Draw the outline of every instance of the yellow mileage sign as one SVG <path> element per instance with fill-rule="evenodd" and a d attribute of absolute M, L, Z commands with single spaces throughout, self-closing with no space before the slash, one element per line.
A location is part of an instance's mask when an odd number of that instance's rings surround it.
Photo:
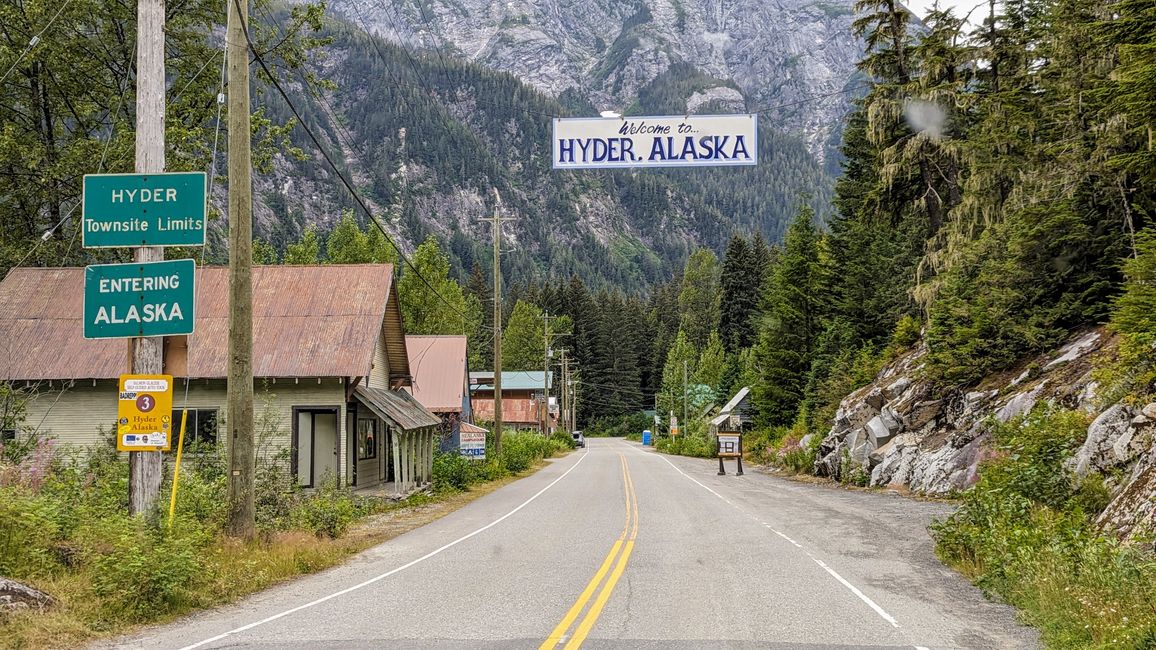
<path fill-rule="evenodd" d="M 172 377 L 168 375 L 121 375 L 119 383 L 117 432 L 117 451 L 166 451 L 170 449 L 173 432 L 172 415 Z"/>

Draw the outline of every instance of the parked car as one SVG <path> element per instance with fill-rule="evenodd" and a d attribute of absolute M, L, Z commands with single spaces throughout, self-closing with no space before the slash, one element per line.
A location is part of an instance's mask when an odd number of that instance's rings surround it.
<path fill-rule="evenodd" d="M 582 431 L 572 431 L 571 435 L 577 447 L 585 448 L 585 443 L 584 436 Z"/>

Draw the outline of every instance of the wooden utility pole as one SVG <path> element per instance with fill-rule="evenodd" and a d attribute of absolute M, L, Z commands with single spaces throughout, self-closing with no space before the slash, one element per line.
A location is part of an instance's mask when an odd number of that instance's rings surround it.
<path fill-rule="evenodd" d="M 253 538 L 255 525 L 254 489 L 253 476 L 255 470 L 253 369 L 252 364 L 252 204 L 250 94 L 248 36 L 248 0 L 228 0 L 227 49 L 228 89 L 229 266 L 230 270 L 227 416 L 229 464 L 227 530 L 231 536 Z"/>
<path fill-rule="evenodd" d="M 560 350 L 561 358 L 561 364 L 560 413 L 559 423 L 568 435 L 572 430 L 569 423 L 568 398 L 568 360 L 566 354 L 566 349 Z"/>
<path fill-rule="evenodd" d="M 548 436 L 550 433 L 549 426 L 550 371 L 549 371 L 551 351 L 550 348 L 550 341 L 549 322 L 553 317 L 546 310 L 543 315 L 544 325 L 543 333 L 544 349 L 543 403 L 542 434 Z"/>
<path fill-rule="evenodd" d="M 138 0 L 136 133 L 135 148 L 135 172 L 142 174 L 162 173 L 165 169 L 165 95 L 166 87 L 165 64 L 165 0 Z M 129 514 L 143 514 L 152 510 L 159 495 L 162 476 L 160 451 L 129 452 L 130 472 L 129 487 L 130 497 Z M 163 372 L 163 337 L 130 338 L 131 365 L 130 374 L 159 374 Z M 134 251 L 134 261 L 139 262 L 163 261 L 164 257 L 163 247 L 136 247 Z"/>
<path fill-rule="evenodd" d="M 494 293 L 493 317 L 494 397 L 494 431 L 495 453 L 501 453 L 502 421 L 501 374 L 502 346 L 502 300 L 500 255 L 501 237 L 501 224 L 509 219 L 502 218 L 500 214 L 501 200 L 498 191 L 495 187 L 494 192 L 496 204 L 493 217 L 483 220 L 492 224 L 493 242 L 493 271 Z"/>
<path fill-rule="evenodd" d="M 688 426 L 687 402 L 688 382 L 688 371 L 687 360 L 684 359 L 683 366 L 684 391 L 683 400 L 684 412 L 683 425 L 684 431 Z"/>

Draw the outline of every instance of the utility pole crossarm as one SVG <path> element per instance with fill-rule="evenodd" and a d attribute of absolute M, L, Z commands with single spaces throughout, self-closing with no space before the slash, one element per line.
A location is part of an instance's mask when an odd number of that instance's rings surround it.
<path fill-rule="evenodd" d="M 495 209 L 493 216 L 482 220 L 492 224 L 493 244 L 493 272 L 494 294 L 493 316 L 494 418 L 494 439 L 495 453 L 501 453 L 502 421 L 501 377 L 502 353 L 502 293 L 500 256 L 501 250 L 501 224 L 514 219 L 500 217 L 501 201 L 499 191 L 494 187 Z"/>

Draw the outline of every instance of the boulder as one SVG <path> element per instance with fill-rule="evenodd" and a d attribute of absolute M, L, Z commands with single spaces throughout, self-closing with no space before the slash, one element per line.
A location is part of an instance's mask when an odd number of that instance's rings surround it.
<path fill-rule="evenodd" d="M 1118 464 L 1128 464 L 1146 454 L 1156 451 L 1156 440 L 1154 440 L 1154 427 L 1152 421 L 1142 415 L 1132 419 L 1129 428 L 1112 444 L 1112 452 Z"/>
<path fill-rule="evenodd" d="M 1145 416 L 1152 420 L 1156 420 L 1156 402 L 1150 403 L 1143 407 L 1142 412 Z"/>
<path fill-rule="evenodd" d="M 34 609 L 41 610 L 55 605 L 54 600 L 47 594 L 21 583 L 0 576 L 0 612 L 24 609 Z"/>
<path fill-rule="evenodd" d="M 1086 353 L 1094 349 L 1101 336 L 1100 331 L 1093 331 L 1086 334 L 1079 339 L 1067 345 L 1060 350 L 1060 355 L 1045 365 L 1044 370 L 1049 370 L 1060 364 L 1066 363 L 1077 360 Z"/>
<path fill-rule="evenodd" d="M 884 445 L 903 428 L 899 420 L 889 408 L 884 408 L 880 414 L 868 422 L 865 428 L 867 435 L 870 440 L 873 447 L 878 448 Z"/>
<path fill-rule="evenodd" d="M 884 392 L 888 399 L 889 400 L 894 400 L 901 396 L 906 389 L 911 385 L 912 381 L 907 377 L 900 377 L 885 388 Z"/>
<path fill-rule="evenodd" d="M 1014 418 L 1027 413 L 1034 407 L 1040 394 L 1045 388 L 1047 382 L 1045 380 L 1029 391 L 1014 395 L 1006 404 L 997 411 L 996 418 L 1001 422 L 1006 422 Z"/>
<path fill-rule="evenodd" d="M 865 403 L 877 411 L 881 409 L 887 400 L 882 389 L 876 387 L 869 392 L 864 399 Z"/>
<path fill-rule="evenodd" d="M 1098 517 L 1097 524 L 1104 533 L 1113 535 L 1125 540 L 1143 538 L 1156 532 L 1156 499 L 1152 498 L 1156 491 L 1156 463 L 1148 463 L 1140 473 L 1134 475 L 1116 495 L 1105 510 Z"/>
<path fill-rule="evenodd" d="M 1115 443 L 1130 429 L 1133 412 L 1127 405 L 1116 404 L 1099 415 L 1089 427 L 1085 441 L 1075 455 L 1069 462 L 1069 467 L 1081 478 L 1095 471 L 1104 471 L 1118 464 L 1114 450 Z"/>
<path fill-rule="evenodd" d="M 940 415 L 945 399 L 918 402 L 912 409 L 902 416 L 903 428 L 909 431 L 917 431 L 936 419 Z"/>
<path fill-rule="evenodd" d="M 865 399 L 863 400 L 848 400 L 841 405 L 836 415 L 835 422 L 835 429 L 842 430 L 854 429 L 862 426 L 872 418 L 876 416 L 882 406 L 881 401 L 879 407 L 874 407 Z"/>

